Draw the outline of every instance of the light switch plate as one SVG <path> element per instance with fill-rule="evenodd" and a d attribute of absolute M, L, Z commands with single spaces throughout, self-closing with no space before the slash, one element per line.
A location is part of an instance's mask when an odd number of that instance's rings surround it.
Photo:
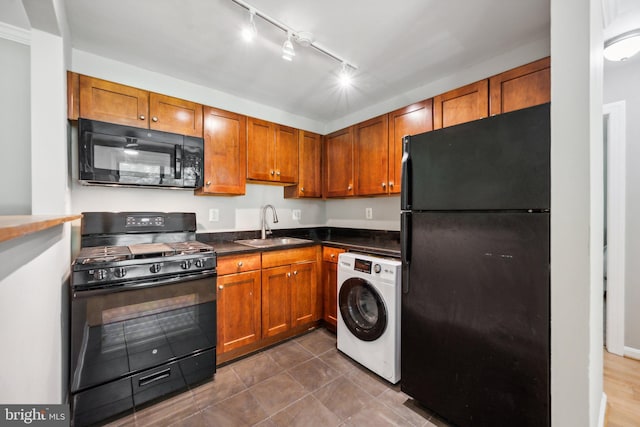
<path fill-rule="evenodd" d="M 212 222 L 218 222 L 219 220 L 219 209 L 212 208 L 210 209 L 209 210 L 209 221 Z"/>
<path fill-rule="evenodd" d="M 301 218 L 301 210 L 299 209 L 293 209 L 292 212 L 292 219 L 295 220 L 300 220 Z"/>
<path fill-rule="evenodd" d="M 372 219 L 373 216 L 372 209 L 371 207 L 367 207 L 366 209 L 365 207 L 365 218 L 369 220 Z"/>

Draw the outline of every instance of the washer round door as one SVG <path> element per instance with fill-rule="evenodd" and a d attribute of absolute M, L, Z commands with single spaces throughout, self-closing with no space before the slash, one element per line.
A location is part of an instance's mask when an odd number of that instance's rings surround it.
<path fill-rule="evenodd" d="M 364 341 L 373 341 L 380 337 L 384 332 L 387 326 L 387 311 L 383 300 L 380 294 L 370 283 L 363 279 L 359 278 L 349 278 L 341 285 L 339 293 L 339 308 L 342 319 L 349 330 L 358 338 Z"/>

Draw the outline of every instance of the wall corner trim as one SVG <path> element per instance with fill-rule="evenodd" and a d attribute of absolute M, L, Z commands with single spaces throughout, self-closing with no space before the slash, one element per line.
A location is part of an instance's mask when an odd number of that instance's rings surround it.
<path fill-rule="evenodd" d="M 604 427 L 605 425 L 606 416 L 607 400 L 607 396 L 603 391 L 600 406 L 598 421 L 598 427 Z"/>
<path fill-rule="evenodd" d="M 26 45 L 30 45 L 31 39 L 31 31 L 20 27 L 14 26 L 0 21 L 0 38 L 9 40 Z"/>

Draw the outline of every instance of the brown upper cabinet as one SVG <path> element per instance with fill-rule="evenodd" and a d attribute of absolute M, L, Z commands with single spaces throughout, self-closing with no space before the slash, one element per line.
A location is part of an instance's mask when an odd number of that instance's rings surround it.
<path fill-rule="evenodd" d="M 354 131 L 354 159 L 355 195 L 380 195 L 388 193 L 389 167 L 388 124 L 388 116 L 387 114 L 357 124 L 353 127 Z"/>
<path fill-rule="evenodd" d="M 323 193 L 324 197 L 344 197 L 354 195 L 354 174 L 353 161 L 354 157 L 353 148 L 353 128 L 349 127 L 332 133 L 325 136 L 324 147 L 323 168 L 324 172 L 323 177 Z"/>
<path fill-rule="evenodd" d="M 322 154 L 322 137 L 317 134 L 301 130 L 298 132 L 299 138 L 298 151 L 299 149 L 298 166 L 298 181 L 297 185 L 284 187 L 284 198 L 317 198 L 322 197 L 321 160 Z"/>
<path fill-rule="evenodd" d="M 490 92 L 490 114 L 494 115 L 508 112 L 545 103 L 550 102 L 550 58 L 547 57 L 502 73 L 490 78 L 489 82 Z"/>
<path fill-rule="evenodd" d="M 246 171 L 248 180 L 273 183 L 293 184 L 297 182 L 298 174 L 298 130 L 293 128 L 284 126 L 274 123 L 249 117 L 247 121 L 247 167 Z"/>
<path fill-rule="evenodd" d="M 433 100 L 429 99 L 424 101 L 416 103 L 389 113 L 389 134 L 388 138 L 389 148 L 389 194 L 401 193 L 401 163 L 403 152 L 402 141 L 404 136 L 417 134 L 433 130 Z"/>
<path fill-rule="evenodd" d="M 68 88 L 71 118 L 75 118 L 76 111 L 79 117 L 113 123 L 162 131 L 177 133 L 191 136 L 202 137 L 203 118 L 202 113 L 202 105 L 188 101 L 143 90 L 87 76 L 81 75 L 77 80 L 73 77 L 69 78 L 70 83 L 78 83 L 78 93 L 76 97 L 75 87 Z M 74 106 L 77 98 L 79 98 L 77 112 Z"/>
<path fill-rule="evenodd" d="M 223 194 L 230 195 L 245 195 L 246 183 L 246 117 L 241 115 L 205 106 L 204 113 L 204 186 L 195 192 L 199 195 Z"/>
<path fill-rule="evenodd" d="M 433 128 L 438 129 L 483 118 L 488 117 L 488 107 L 489 101 L 488 92 L 489 80 L 485 79 L 453 90 L 437 96 L 433 97 Z"/>

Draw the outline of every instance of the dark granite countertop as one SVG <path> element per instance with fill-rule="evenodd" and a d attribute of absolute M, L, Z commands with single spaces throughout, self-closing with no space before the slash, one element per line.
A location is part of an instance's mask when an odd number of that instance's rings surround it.
<path fill-rule="evenodd" d="M 214 247 L 216 252 L 219 256 L 287 249 L 318 244 L 335 247 L 343 248 L 347 250 L 375 255 L 391 257 L 400 257 L 400 233 L 396 231 L 368 230 L 364 229 L 351 229 L 331 227 L 317 227 L 313 228 L 306 228 L 273 230 L 273 237 L 295 237 L 310 240 L 310 242 L 301 243 L 265 248 L 255 248 L 233 242 L 242 239 L 252 239 L 260 237 L 260 231 L 225 232 L 217 233 L 198 233 L 197 239 Z"/>

